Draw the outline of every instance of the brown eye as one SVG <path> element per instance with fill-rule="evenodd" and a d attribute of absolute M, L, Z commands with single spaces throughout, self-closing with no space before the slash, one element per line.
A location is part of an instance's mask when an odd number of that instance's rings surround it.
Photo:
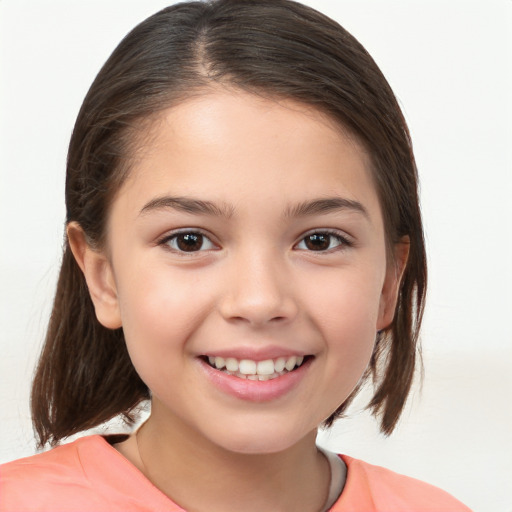
<path fill-rule="evenodd" d="M 182 232 L 168 238 L 164 243 L 168 245 L 172 249 L 178 252 L 197 252 L 212 249 L 214 246 L 212 242 L 204 235 L 198 232 Z"/>
<path fill-rule="evenodd" d="M 323 234 L 313 234 L 305 237 L 304 241 L 306 246 L 309 250 L 318 251 L 326 250 L 329 248 L 331 235 Z"/>
<path fill-rule="evenodd" d="M 318 233 L 313 233 L 306 236 L 301 240 L 297 246 L 298 249 L 318 252 L 332 249 L 342 245 L 351 245 L 339 235 L 328 233 L 316 232 Z"/>
<path fill-rule="evenodd" d="M 176 243 L 178 248 L 183 251 L 190 252 L 200 250 L 203 244 L 203 236 L 200 234 L 191 233 L 189 234 L 184 234 L 176 236 Z"/>

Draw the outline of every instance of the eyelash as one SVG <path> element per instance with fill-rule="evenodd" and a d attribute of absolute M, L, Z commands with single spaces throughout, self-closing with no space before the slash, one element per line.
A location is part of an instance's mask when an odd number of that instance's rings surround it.
<path fill-rule="evenodd" d="M 166 236 L 157 242 L 157 244 L 165 247 L 169 250 L 176 253 L 186 255 L 193 254 L 197 252 L 202 252 L 206 250 L 210 250 L 216 247 L 216 244 L 204 233 L 200 230 L 196 229 L 190 229 L 177 232 L 171 234 Z M 192 236 L 201 237 L 201 248 L 197 250 L 188 251 L 180 249 L 179 246 L 174 247 L 170 244 L 178 243 L 178 237 L 182 235 L 183 237 Z M 206 242 L 211 246 L 204 250 L 202 247 Z"/>
<path fill-rule="evenodd" d="M 210 238 L 210 237 L 200 230 L 196 229 L 191 229 L 173 233 L 162 238 L 157 244 L 163 246 L 168 250 L 181 255 L 192 255 L 196 253 L 207 251 L 214 249 L 216 245 Z M 294 246 L 298 250 L 315 253 L 330 253 L 348 248 L 353 247 L 353 242 L 339 232 L 334 230 L 315 230 L 304 235 Z M 177 245 L 182 234 L 185 237 L 191 237 L 189 241 L 194 242 L 194 237 L 200 238 L 200 247 L 196 250 L 185 251 Z M 307 247 L 307 239 L 313 237 L 327 237 L 329 244 L 327 248 L 316 250 Z M 209 245 L 206 249 L 202 248 L 205 244 Z M 331 246 L 334 240 L 337 245 Z M 305 247 L 298 247 L 303 243 Z"/>
<path fill-rule="evenodd" d="M 327 230 L 315 230 L 308 233 L 303 236 L 300 240 L 294 247 L 297 247 L 301 244 L 306 244 L 307 239 L 314 236 L 321 237 L 321 236 L 330 238 L 328 248 L 324 250 L 318 250 L 308 249 L 307 247 L 298 249 L 310 252 L 321 253 L 330 253 L 348 248 L 353 247 L 353 242 L 343 235 L 338 231 L 325 229 Z M 334 240 L 338 243 L 333 247 L 330 246 L 334 238 Z"/>

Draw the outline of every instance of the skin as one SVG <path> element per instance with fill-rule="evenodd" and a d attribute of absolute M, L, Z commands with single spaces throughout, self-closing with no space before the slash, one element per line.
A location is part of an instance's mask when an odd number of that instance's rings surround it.
<path fill-rule="evenodd" d="M 75 257 L 84 272 L 100 323 L 112 329 L 122 326 L 133 365 L 152 392 L 152 415 L 138 434 L 116 447 L 158 487 L 187 510 L 265 510 L 271 502 L 273 511 L 319 510 L 326 499 L 329 480 L 328 464 L 315 448 L 316 428 L 349 396 L 369 363 L 376 332 L 392 322 L 400 277 L 407 258 L 407 244 L 396 245 L 394 262 L 387 261 L 382 213 L 369 170 L 369 159 L 360 145 L 327 117 L 311 108 L 289 101 L 274 101 L 239 92 L 214 89 L 163 112 L 134 158 L 133 170 L 113 201 L 104 251 L 89 248 L 79 226 L 71 223 L 67 231 Z M 205 374 L 202 356 L 238 349 L 257 352 L 270 346 L 287 353 L 309 355 L 310 362 L 293 388 L 275 398 L 258 402 L 239 398 L 216 387 Z M 201 250 L 180 253 L 175 230 L 206 235 Z M 167 199 L 171 196 L 211 202 L 216 211 L 186 212 Z M 343 199 L 345 206 L 319 211 L 297 207 L 328 198 Z M 327 245 L 313 251 L 304 237 L 320 233 Z"/>

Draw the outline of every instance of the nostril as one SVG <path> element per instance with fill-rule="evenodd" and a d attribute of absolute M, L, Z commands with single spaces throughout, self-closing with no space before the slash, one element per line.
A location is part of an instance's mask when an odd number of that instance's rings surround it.
<path fill-rule="evenodd" d="M 228 321 L 232 322 L 247 323 L 255 326 L 270 323 L 283 323 L 295 317 L 298 309 L 294 298 L 287 286 L 280 284 L 278 279 L 255 279 L 236 281 L 227 291 L 218 305 L 221 315 Z"/>
<path fill-rule="evenodd" d="M 283 315 L 267 318 L 263 316 L 257 316 L 254 314 L 249 314 L 246 316 L 233 316 L 227 319 L 228 321 L 238 323 L 244 323 L 257 325 L 260 324 L 271 324 L 282 323 L 286 322 L 289 318 Z"/>

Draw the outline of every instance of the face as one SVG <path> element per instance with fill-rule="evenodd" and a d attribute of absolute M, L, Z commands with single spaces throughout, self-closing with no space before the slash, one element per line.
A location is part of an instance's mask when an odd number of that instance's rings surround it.
<path fill-rule="evenodd" d="M 391 323 L 397 286 L 397 270 L 387 263 L 382 215 L 369 171 L 369 161 L 362 148 L 324 115 L 298 103 L 267 100 L 249 94 L 217 91 L 199 96 L 164 112 L 134 160 L 133 170 L 114 200 L 109 220 L 104 264 L 94 279 L 99 292 L 92 292 L 99 320 L 109 327 L 122 326 L 133 365 L 153 393 L 152 418 L 171 429 L 183 429 L 223 449 L 247 453 L 268 453 L 284 450 L 313 432 L 349 395 L 369 363 L 377 330 Z"/>

